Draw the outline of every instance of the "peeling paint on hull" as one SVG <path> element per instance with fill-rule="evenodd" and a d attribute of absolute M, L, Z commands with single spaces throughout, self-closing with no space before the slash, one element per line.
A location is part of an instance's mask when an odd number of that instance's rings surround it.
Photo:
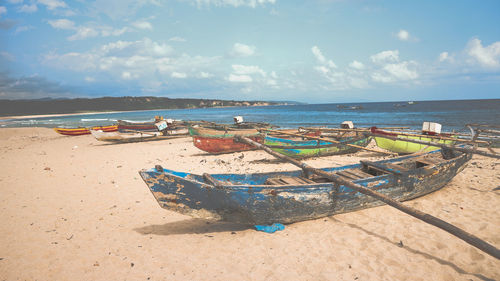
<path fill-rule="evenodd" d="M 203 176 L 167 170 L 159 171 L 155 169 L 139 171 L 161 207 L 192 216 L 208 218 L 214 218 L 235 222 L 252 224 L 289 223 L 323 217 L 381 205 L 384 203 L 365 195 L 354 191 L 347 187 L 334 184 L 330 182 L 307 184 L 273 185 L 264 184 L 267 179 L 277 177 L 298 177 L 305 176 L 301 170 L 296 171 L 253 174 L 215 174 L 211 176 L 223 184 L 220 188 L 204 182 Z M 471 158 L 470 154 L 462 154 L 451 159 L 443 161 L 437 164 L 415 168 L 400 174 L 391 173 L 354 180 L 354 182 L 387 195 L 398 200 L 409 200 L 430 193 L 443 187 L 459 172 L 464 168 L 466 163 Z M 335 173 L 361 168 L 362 164 L 333 168 L 324 168 L 325 171 Z M 376 162 L 383 164 L 388 164 L 404 160 L 411 160 L 412 156 L 407 156 Z M 440 151 L 435 151 L 428 154 L 436 153 Z"/>

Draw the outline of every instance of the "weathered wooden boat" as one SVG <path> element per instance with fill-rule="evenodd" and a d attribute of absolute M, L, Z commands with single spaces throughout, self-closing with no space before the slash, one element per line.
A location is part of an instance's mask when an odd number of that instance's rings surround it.
<path fill-rule="evenodd" d="M 259 143 L 264 143 L 266 138 L 265 133 L 261 133 L 258 129 L 236 129 L 238 130 L 231 129 L 219 130 L 221 129 L 208 128 L 204 126 L 189 126 L 189 132 L 193 139 L 193 144 L 199 149 L 212 154 L 230 153 L 251 150 L 255 149 L 253 146 L 239 142 L 234 141 L 234 136 L 245 136 Z M 321 132 L 313 132 L 307 135 L 316 135 Z M 282 145 L 288 145 L 285 139 L 283 139 Z M 275 145 L 278 138 L 274 138 Z M 293 130 L 282 130 L 285 131 L 295 131 Z M 304 155 L 308 151 L 304 150 Z"/>
<path fill-rule="evenodd" d="M 104 132 L 100 130 L 91 130 L 91 134 L 98 140 L 101 141 L 118 143 L 127 142 L 138 142 L 156 140 L 171 139 L 176 137 L 180 137 L 187 136 L 188 132 L 186 128 L 178 130 L 164 130 L 161 132 L 147 132 L 141 131 L 125 133 L 121 132 Z"/>
<path fill-rule="evenodd" d="M 140 131 L 148 131 L 153 132 L 158 131 L 157 127 L 155 126 L 155 122 L 151 121 L 152 122 L 136 122 L 132 121 L 118 120 L 117 123 L 119 132 L 120 131 L 125 131 L 129 130 Z"/>
<path fill-rule="evenodd" d="M 104 132 L 100 130 L 90 130 L 91 134 L 99 141 L 112 142 L 137 142 L 151 140 L 163 135 L 159 132 L 139 132 L 133 133 L 111 132 Z"/>
<path fill-rule="evenodd" d="M 70 136 L 82 135 L 91 134 L 90 130 L 101 130 L 105 132 L 113 132 L 118 130 L 118 126 L 114 125 L 110 125 L 112 126 L 97 126 L 89 128 L 84 127 L 76 128 L 54 128 L 55 131 L 60 134 L 65 135 L 72 135 Z"/>
<path fill-rule="evenodd" d="M 313 174 L 306 169 L 296 171 L 247 174 L 206 174 L 200 175 L 166 169 L 158 165 L 155 168 L 139 172 L 159 204 L 163 208 L 196 217 L 220 219 L 233 222 L 253 224 L 289 223 L 323 217 L 381 205 L 382 202 L 372 197 L 355 191 L 347 186 L 335 184 L 328 179 Z M 467 161 L 471 159 L 471 154 L 448 150 L 438 150 L 422 154 L 411 155 L 374 162 L 363 161 L 359 164 L 321 169 L 349 181 L 377 191 L 399 201 L 413 199 L 435 191 L 443 187 L 459 172 L 464 168 Z"/>
<path fill-rule="evenodd" d="M 335 143 L 322 140 L 306 140 L 274 137 L 267 135 L 264 141 L 264 144 L 273 150 L 287 156 L 298 159 L 302 158 L 353 153 L 359 151 L 362 147 L 366 147 L 370 141 L 370 137 L 360 134 L 358 135 L 335 139 L 340 143 Z"/>
<path fill-rule="evenodd" d="M 200 126 L 189 126 L 189 132 L 193 139 L 194 146 L 201 150 L 214 154 L 237 152 L 255 149 L 253 146 L 247 144 L 235 142 L 233 137 L 237 135 L 246 136 L 257 142 L 262 143 L 265 136 L 255 129 L 227 130 L 220 130 L 202 127 Z"/>
<path fill-rule="evenodd" d="M 378 147 L 397 153 L 404 154 L 408 154 L 417 152 L 422 151 L 426 152 L 436 150 L 440 147 L 433 146 L 429 146 L 422 144 L 413 143 L 399 140 L 394 140 L 388 139 L 383 137 L 383 135 L 397 137 L 405 138 L 424 141 L 431 141 L 442 144 L 453 145 L 456 141 L 451 139 L 454 135 L 445 133 L 439 134 L 429 134 L 429 136 L 410 136 L 403 133 L 394 132 L 383 130 L 381 130 L 376 127 L 371 127 L 370 131 L 373 134 L 378 134 L 374 138 Z M 439 137 L 444 137 L 447 139 L 439 139 Z"/>

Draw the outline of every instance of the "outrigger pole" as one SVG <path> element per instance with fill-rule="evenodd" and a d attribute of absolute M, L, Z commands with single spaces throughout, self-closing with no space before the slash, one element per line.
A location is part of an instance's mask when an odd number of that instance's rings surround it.
<path fill-rule="evenodd" d="M 449 223 L 438 218 L 403 204 L 383 194 L 367 188 L 358 184 L 343 179 L 335 175 L 313 167 L 307 164 L 281 154 L 272 150 L 268 147 L 243 136 L 235 136 L 235 140 L 251 145 L 257 148 L 261 149 L 278 158 L 289 162 L 294 165 L 298 166 L 306 172 L 310 172 L 329 179 L 338 184 L 346 186 L 361 193 L 375 198 L 399 210 L 425 222 L 442 229 L 484 252 L 500 260 L 500 250 L 494 246 L 479 238 Z"/>

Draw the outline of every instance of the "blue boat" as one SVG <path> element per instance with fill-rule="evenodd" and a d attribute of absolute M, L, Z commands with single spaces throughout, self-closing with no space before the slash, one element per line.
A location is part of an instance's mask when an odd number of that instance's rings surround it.
<path fill-rule="evenodd" d="M 290 223 L 333 215 L 381 205 L 381 201 L 355 191 L 347 186 L 337 184 L 304 170 L 281 172 L 246 174 L 206 174 L 200 175 L 170 170 L 157 165 L 155 168 L 139 172 L 161 207 L 166 209 L 201 218 L 214 219 L 250 224 Z M 413 199 L 435 191 L 446 185 L 465 165 L 471 158 L 471 154 L 448 150 L 436 150 L 425 154 L 411 155 L 376 162 L 362 161 L 358 164 L 321 169 L 337 176 L 379 192 L 400 201 Z"/>

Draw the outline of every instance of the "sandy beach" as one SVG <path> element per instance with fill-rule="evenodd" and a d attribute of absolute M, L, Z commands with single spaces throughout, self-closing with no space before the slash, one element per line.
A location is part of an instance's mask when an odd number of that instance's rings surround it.
<path fill-rule="evenodd" d="M 0 128 L 0 195 L 0 280 L 500 280 L 500 261 L 480 251 L 446 232 L 385 206 L 287 225 L 285 230 L 270 234 L 256 231 L 250 226 L 196 219 L 160 208 L 138 173 L 139 169 L 152 168 L 156 163 L 175 170 L 199 173 L 247 173 L 297 169 L 290 164 L 279 162 L 264 152 L 258 151 L 220 155 L 209 155 L 192 146 L 191 138 L 111 145 L 97 141 L 90 135 L 72 137 L 59 135 L 48 128 Z M 441 190 L 405 203 L 456 225 L 500 248 L 500 161 L 475 155 L 466 168 Z M 359 152 L 353 155 L 333 156 L 306 160 L 315 167 L 339 166 L 365 159 L 376 160 L 384 157 L 370 152 Z"/>

